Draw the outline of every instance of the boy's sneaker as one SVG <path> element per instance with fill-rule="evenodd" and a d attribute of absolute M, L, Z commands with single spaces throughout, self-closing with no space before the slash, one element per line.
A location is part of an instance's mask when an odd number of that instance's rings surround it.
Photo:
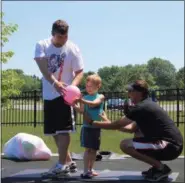
<path fill-rule="evenodd" d="M 162 170 L 157 169 L 155 168 L 149 173 L 145 176 L 146 180 L 151 181 L 158 181 L 163 180 L 163 179 L 168 177 L 168 175 L 172 172 L 170 168 L 166 165 L 164 164 L 163 168 L 162 169 Z"/>
<path fill-rule="evenodd" d="M 73 173 L 77 172 L 77 166 L 76 162 L 72 161 L 69 165 L 70 172 Z"/>
<path fill-rule="evenodd" d="M 93 176 L 91 172 L 86 172 L 88 173 L 82 173 L 81 176 L 82 179 L 92 179 Z"/>

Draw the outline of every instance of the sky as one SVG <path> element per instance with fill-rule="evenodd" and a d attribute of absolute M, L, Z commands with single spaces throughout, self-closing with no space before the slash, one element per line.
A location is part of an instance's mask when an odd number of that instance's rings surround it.
<path fill-rule="evenodd" d="M 15 54 L 8 63 L 1 66 L 3 70 L 8 68 L 17 69 L 22 69 L 25 74 L 41 77 L 41 74 L 34 60 L 35 45 L 40 40 L 47 38 L 51 36 L 51 28 L 54 21 L 58 19 L 63 19 L 70 25 L 69 34 L 69 39 L 79 46 L 84 60 L 85 68 L 85 72 L 92 71 L 98 71 L 99 68 L 112 65 L 123 66 L 130 64 L 145 64 L 154 57 L 159 57 L 168 60 L 174 65 L 177 70 L 184 66 L 184 1 L 178 1 L 103 1 L 54 1 L 56 2 L 48 1 L 2 1 L 2 10 L 5 14 L 4 19 L 5 23 L 9 23 L 18 24 L 18 31 L 9 37 L 9 42 L 3 47 L 2 51 L 12 50 Z"/>

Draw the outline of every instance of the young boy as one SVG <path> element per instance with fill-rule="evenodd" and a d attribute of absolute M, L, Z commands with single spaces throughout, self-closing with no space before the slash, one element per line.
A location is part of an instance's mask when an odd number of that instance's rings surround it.
<path fill-rule="evenodd" d="M 101 117 L 99 116 L 103 111 L 104 95 L 98 93 L 102 83 L 101 78 L 96 74 L 92 74 L 94 75 L 89 75 L 86 80 L 86 91 L 88 94 L 83 97 L 84 98 L 79 99 L 80 105 L 74 104 L 74 109 L 78 112 L 83 113 L 85 116 L 85 113 L 89 115 L 94 120 L 101 121 Z M 82 178 L 91 178 L 98 175 L 93 169 L 93 166 L 96 159 L 96 155 L 98 150 L 99 150 L 100 144 L 100 136 L 101 132 L 100 128 L 90 126 L 83 118 L 83 125 L 81 131 L 81 146 L 85 148 L 84 157 L 84 171 L 81 175 Z"/>

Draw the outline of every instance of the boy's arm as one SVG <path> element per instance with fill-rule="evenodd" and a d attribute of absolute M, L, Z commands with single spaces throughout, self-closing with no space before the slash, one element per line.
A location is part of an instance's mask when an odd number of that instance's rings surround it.
<path fill-rule="evenodd" d="M 84 104 L 86 104 L 90 106 L 91 107 L 95 107 L 99 105 L 103 102 L 105 98 L 104 95 L 99 95 L 101 96 L 93 101 L 86 100 L 82 98 L 79 100 Z"/>
<path fill-rule="evenodd" d="M 76 111 L 82 114 L 83 112 L 84 114 L 84 104 L 80 103 L 80 105 L 76 103 L 77 104 L 73 104 L 75 105 L 73 106 Z"/>
<path fill-rule="evenodd" d="M 120 131 L 130 133 L 134 133 L 137 129 L 137 124 L 134 122 L 131 123 L 131 124 L 124 126 L 126 127 L 122 127 L 118 130 Z"/>
<path fill-rule="evenodd" d="M 129 119 L 125 117 L 122 118 L 113 122 L 109 121 L 99 122 L 97 121 L 91 122 L 91 125 L 97 127 L 104 129 L 116 130 L 120 129 L 120 128 L 125 126 L 133 122 Z"/>
<path fill-rule="evenodd" d="M 101 116 L 102 120 L 106 120 L 101 122 L 95 121 L 93 121 L 88 114 L 89 113 L 84 113 L 85 120 L 90 124 L 95 127 L 98 127 L 104 129 L 110 129 L 114 130 L 113 129 L 117 130 L 133 122 L 133 121 L 129 119 L 126 117 L 124 117 L 116 121 L 112 122 L 110 120 L 106 119 L 105 115 L 104 113 L 100 114 L 100 118 Z"/>

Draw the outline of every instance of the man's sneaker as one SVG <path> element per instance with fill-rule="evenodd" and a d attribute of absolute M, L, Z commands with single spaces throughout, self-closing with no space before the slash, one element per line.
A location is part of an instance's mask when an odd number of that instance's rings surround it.
<path fill-rule="evenodd" d="M 70 175 L 70 171 L 69 166 L 62 166 L 57 163 L 54 167 L 52 167 L 49 171 L 42 174 L 42 177 L 56 178 L 69 177 Z"/>
<path fill-rule="evenodd" d="M 91 172 L 86 172 L 88 173 L 82 173 L 81 176 L 82 179 L 92 179 L 93 176 Z"/>
<path fill-rule="evenodd" d="M 76 161 L 75 163 L 74 161 L 70 163 L 69 166 L 70 172 L 73 173 L 77 172 L 77 166 Z"/>
<path fill-rule="evenodd" d="M 70 171 L 69 166 L 65 165 L 63 166 L 58 166 L 51 172 L 53 173 L 57 176 L 55 177 L 60 177 L 58 178 L 63 177 L 69 177 L 70 175 Z"/>
<path fill-rule="evenodd" d="M 142 176 L 145 176 L 151 172 L 155 167 L 152 167 L 148 169 L 149 170 L 143 171 L 141 172 Z"/>
<path fill-rule="evenodd" d="M 58 166 L 58 162 L 52 166 L 49 170 L 48 172 L 41 173 L 41 176 L 44 177 L 53 177 L 53 175 L 54 175 L 52 171 Z"/>
<path fill-rule="evenodd" d="M 154 169 L 149 173 L 145 176 L 146 180 L 151 181 L 158 181 L 163 180 L 163 179 L 168 177 L 168 175 L 172 172 L 170 168 L 166 165 L 164 163 L 163 169 L 161 170 L 154 168 L 156 169 Z"/>

